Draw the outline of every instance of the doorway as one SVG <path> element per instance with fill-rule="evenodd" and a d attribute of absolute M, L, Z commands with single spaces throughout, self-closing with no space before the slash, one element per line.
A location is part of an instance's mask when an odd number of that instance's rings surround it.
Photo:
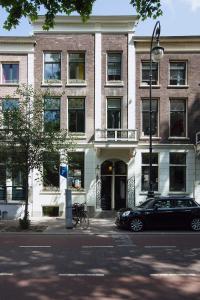
<path fill-rule="evenodd" d="M 127 166 L 123 161 L 119 160 L 106 160 L 101 166 L 101 206 L 102 210 L 118 210 L 121 208 L 126 207 L 127 199 Z"/>

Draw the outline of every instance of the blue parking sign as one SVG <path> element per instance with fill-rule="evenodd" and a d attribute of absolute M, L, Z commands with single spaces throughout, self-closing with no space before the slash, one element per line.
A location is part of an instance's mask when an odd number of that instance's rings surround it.
<path fill-rule="evenodd" d="M 65 178 L 67 178 L 68 174 L 68 165 L 64 164 L 60 166 L 60 175 Z"/>

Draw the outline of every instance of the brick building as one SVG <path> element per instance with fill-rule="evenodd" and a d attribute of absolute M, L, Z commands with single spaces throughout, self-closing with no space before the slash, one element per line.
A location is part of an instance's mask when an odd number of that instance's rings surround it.
<path fill-rule="evenodd" d="M 24 80 L 20 81 L 30 83 L 37 89 L 50 89 L 53 93 L 52 99 L 44 99 L 44 123 L 53 122 L 56 130 L 64 128 L 76 137 L 76 148 L 72 155 L 72 161 L 69 167 L 68 185 L 72 188 L 72 202 L 86 202 L 91 213 L 116 210 L 126 206 L 133 206 L 146 199 L 148 186 L 149 98 L 149 59 L 150 37 L 136 37 L 135 32 L 136 18 L 132 16 L 93 16 L 86 24 L 82 23 L 79 17 L 57 17 L 54 28 L 47 32 L 42 29 L 44 19 L 42 15 L 33 25 L 33 37 L 17 39 L 17 45 L 11 57 L 8 48 L 0 51 L 7 57 L 1 57 L 1 63 L 16 61 L 24 60 L 24 71 Z M 200 108 L 199 77 L 198 60 L 200 60 L 200 37 L 163 37 L 160 42 L 165 49 L 164 59 L 158 64 L 153 64 L 153 84 L 152 88 L 153 106 L 153 175 L 155 193 L 164 195 L 173 194 L 190 195 L 200 201 L 200 166 L 195 145 L 196 132 L 200 131 L 198 120 Z M 53 209 L 53 214 L 64 215 L 66 181 L 58 172 L 49 177 L 51 181 L 49 185 L 36 181 L 36 173 L 31 174 L 30 206 L 30 215 L 41 216 Z M 11 216 L 22 203 L 11 197 L 8 202 L 14 209 L 8 211 Z M 18 58 L 18 48 L 23 49 L 25 57 Z M 2 195 L 0 209 L 5 209 L 5 200 Z M 26 49 L 25 40 L 31 49 Z M 5 38 L 8 45 L 10 38 Z M 1 187 L 6 186 L 1 180 Z M 0 95 L 3 99 L 3 88 Z"/>

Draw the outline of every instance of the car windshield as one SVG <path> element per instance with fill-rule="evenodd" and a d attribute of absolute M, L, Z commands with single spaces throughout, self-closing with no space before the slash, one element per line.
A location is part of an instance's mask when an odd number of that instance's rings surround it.
<path fill-rule="evenodd" d="M 139 206 L 136 207 L 138 208 L 152 208 L 152 205 L 154 201 L 154 199 L 149 199 L 147 200 L 139 205 Z"/>

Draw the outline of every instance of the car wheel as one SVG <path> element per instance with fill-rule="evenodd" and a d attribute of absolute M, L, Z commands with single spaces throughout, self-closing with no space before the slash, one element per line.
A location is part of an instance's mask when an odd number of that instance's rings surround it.
<path fill-rule="evenodd" d="M 136 218 L 132 220 L 131 219 L 130 226 L 131 231 L 138 232 L 143 230 L 144 226 L 143 222 L 139 219 L 137 218 Z"/>
<path fill-rule="evenodd" d="M 194 231 L 200 231 L 200 218 L 194 218 L 193 220 L 192 218 L 191 225 L 191 229 Z"/>

